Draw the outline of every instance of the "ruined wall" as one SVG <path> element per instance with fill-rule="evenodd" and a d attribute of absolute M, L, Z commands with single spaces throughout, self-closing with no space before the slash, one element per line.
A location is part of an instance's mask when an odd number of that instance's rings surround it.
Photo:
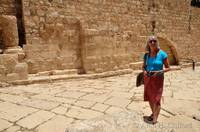
<path fill-rule="evenodd" d="M 196 51 L 200 50 L 200 41 L 198 38 L 200 30 L 200 8 L 195 8 L 190 6 L 190 0 L 122 0 L 83 0 L 79 1 L 69 0 L 23 0 L 24 24 L 25 24 L 27 44 L 23 47 L 26 54 L 26 61 L 29 67 L 29 73 L 36 73 L 42 71 L 56 69 L 84 69 L 86 73 L 100 72 L 128 68 L 130 62 L 134 62 L 141 61 L 146 41 L 147 36 L 153 32 L 161 38 L 172 42 L 180 58 L 189 56 L 197 60 L 198 60 L 200 53 Z"/>

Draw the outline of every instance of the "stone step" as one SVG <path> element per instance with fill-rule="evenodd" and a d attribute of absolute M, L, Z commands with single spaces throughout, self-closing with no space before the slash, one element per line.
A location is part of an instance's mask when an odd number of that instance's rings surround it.
<path fill-rule="evenodd" d="M 132 72 L 134 71 L 131 69 L 122 69 L 124 70 L 110 71 L 101 73 L 89 74 L 63 74 L 67 72 L 63 72 L 59 73 L 59 72 L 56 74 L 50 74 L 50 76 L 48 72 L 46 72 L 42 74 L 40 73 L 42 75 L 29 75 L 28 79 L 26 80 L 19 80 L 7 82 L 10 84 L 15 85 L 25 85 L 37 83 L 47 83 L 60 80 L 78 79 L 94 79 L 108 77 L 120 75 L 133 73 Z"/>
<path fill-rule="evenodd" d="M 78 72 L 78 70 L 76 69 L 72 69 L 68 70 L 54 70 L 48 71 L 40 72 L 36 74 L 30 74 L 29 77 L 45 76 L 58 75 L 66 75 L 77 74 Z"/>

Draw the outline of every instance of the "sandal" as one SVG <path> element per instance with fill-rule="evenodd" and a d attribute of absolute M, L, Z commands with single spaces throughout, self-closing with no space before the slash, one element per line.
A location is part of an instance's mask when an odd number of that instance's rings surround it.
<path fill-rule="evenodd" d="M 154 125 L 159 122 L 157 121 L 152 121 L 152 124 Z"/>
<path fill-rule="evenodd" d="M 153 121 L 153 114 L 152 114 L 146 119 L 149 121 Z"/>

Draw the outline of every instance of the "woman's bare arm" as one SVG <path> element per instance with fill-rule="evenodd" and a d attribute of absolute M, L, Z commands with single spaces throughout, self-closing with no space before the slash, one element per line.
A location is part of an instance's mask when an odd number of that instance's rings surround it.
<path fill-rule="evenodd" d="M 165 60 L 164 58 L 164 64 L 165 68 L 164 68 L 163 72 L 167 72 L 171 70 L 168 59 L 167 57 Z"/>

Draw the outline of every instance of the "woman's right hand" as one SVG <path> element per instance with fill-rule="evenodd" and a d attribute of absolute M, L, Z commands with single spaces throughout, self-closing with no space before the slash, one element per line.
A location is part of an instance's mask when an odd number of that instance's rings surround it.
<path fill-rule="evenodd" d="M 147 75 L 147 71 L 145 70 L 143 71 L 144 75 Z"/>

